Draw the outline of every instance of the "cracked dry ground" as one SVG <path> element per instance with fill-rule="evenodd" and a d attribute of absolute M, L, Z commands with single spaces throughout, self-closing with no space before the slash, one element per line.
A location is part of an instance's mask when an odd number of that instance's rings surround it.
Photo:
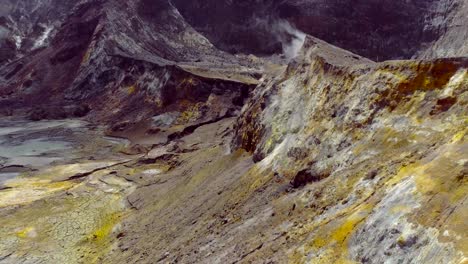
<path fill-rule="evenodd" d="M 436 230 L 428 231 L 410 220 L 400 218 L 419 205 L 412 193 L 416 185 L 421 183 L 407 176 L 412 171 L 419 171 L 422 165 L 430 173 L 433 168 L 448 166 L 445 170 L 456 171 L 463 175 L 463 163 L 457 153 L 464 153 L 464 132 L 457 133 L 451 141 L 435 150 L 432 158 L 397 169 L 401 164 L 387 164 L 387 170 L 369 175 L 360 173 L 368 170 L 368 165 L 361 163 L 333 179 L 294 189 L 289 179 L 261 163 L 254 164 L 251 154 L 238 150 L 232 153 L 229 147 L 236 118 L 226 118 L 217 122 L 201 126 L 192 133 L 165 145 L 158 145 L 146 154 L 130 156 L 119 154 L 126 147 L 106 146 L 109 155 L 114 156 L 114 160 L 95 160 L 75 159 L 73 163 L 53 166 L 30 174 L 10 183 L 0 194 L 1 205 L 0 230 L 2 238 L 0 245 L 0 263 L 264 263 L 303 263 L 304 251 L 324 247 L 326 252 L 317 251 L 317 260 L 323 263 L 347 263 L 346 257 L 348 253 L 359 255 L 360 248 L 345 249 L 351 239 L 363 243 L 389 243 L 389 254 L 399 255 L 402 251 L 438 243 Z M 464 212 L 461 208 L 467 202 L 454 197 L 457 201 L 451 208 L 452 215 L 441 215 L 454 228 Z M 7 204 L 9 199 L 28 191 L 31 197 L 14 205 Z M 372 241 L 375 237 L 365 230 L 387 235 L 379 241 Z M 82 148 L 83 158 L 97 146 Z M 435 195 L 434 201 L 442 208 L 443 199 Z M 444 156 L 437 156 L 437 152 L 444 152 Z M 388 192 L 378 192 L 384 188 L 388 188 Z M 387 229 L 396 224 L 392 231 Z M 367 228 L 356 228 L 363 225 Z"/>
<path fill-rule="evenodd" d="M 73 263 L 96 262 L 99 256 L 109 249 L 111 244 L 110 234 L 117 230 L 117 224 L 126 212 L 124 200 L 126 194 L 130 193 L 133 187 L 131 183 L 115 175 L 113 170 L 126 171 L 124 165 L 134 157 L 125 157 L 115 151 L 120 148 L 118 144 L 103 138 L 101 128 L 87 129 L 82 121 L 67 120 L 58 122 L 50 121 L 34 123 L 21 121 L 7 123 L 3 122 L 2 127 L 11 123 L 17 125 L 5 136 L 17 145 L 17 149 L 31 149 L 26 153 L 17 150 L 17 157 L 3 165 L 0 171 L 22 169 L 20 176 L 4 181 L 0 188 L 0 263 Z M 30 142 L 44 142 L 44 137 L 49 139 L 46 144 L 53 144 L 53 138 L 66 141 L 66 148 L 42 153 L 35 149 L 34 145 L 21 145 Z M 54 161 L 46 164 L 26 163 L 32 160 L 40 160 L 48 158 Z M 9 162 L 20 162 L 25 161 L 24 165 L 7 166 Z M 38 148 L 43 148 L 45 144 L 40 144 Z M 40 152 L 34 157 L 33 152 Z"/>
<path fill-rule="evenodd" d="M 61 154 L 70 158 L 30 171 L 3 183 L 0 193 L 0 263 L 394 263 L 466 263 L 467 176 L 468 152 L 467 136 L 468 62 L 464 58 L 426 61 L 394 61 L 375 63 L 312 38 L 307 38 L 299 57 L 284 67 L 278 67 L 278 74 L 266 75 L 252 92 L 241 112 L 233 111 L 187 124 L 186 117 L 199 116 L 201 107 L 191 107 L 181 115 L 183 122 L 171 124 L 166 130 L 148 134 L 150 124 L 139 123 L 134 130 L 118 131 L 143 145 L 111 145 L 103 136 L 103 128 L 95 127 L 70 136 L 74 149 Z M 50 135 L 47 131 L 30 136 Z M 167 112 L 156 118 L 168 117 Z"/>
<path fill-rule="evenodd" d="M 193 243 L 205 254 L 222 245 L 216 245 L 214 236 L 222 235 L 218 232 L 224 224 L 239 223 L 241 217 L 228 215 L 226 205 L 234 206 L 232 194 L 245 184 L 242 179 L 248 174 L 253 164 L 251 156 L 240 151 L 230 154 L 229 146 L 234 118 L 226 118 L 217 122 L 201 126 L 192 133 L 170 143 L 156 147 L 146 154 L 129 156 L 124 154 L 128 146 L 110 144 L 99 138 L 101 132 L 86 132 L 98 139 L 88 142 L 83 138 L 74 138 L 78 147 L 73 151 L 75 158 L 71 161 L 55 163 L 40 169 L 25 172 L 18 177 L 5 182 L 0 193 L 0 263 L 121 263 L 123 258 L 138 258 L 146 255 L 147 262 L 170 261 L 174 256 L 170 253 L 179 255 L 180 244 Z M 99 149 L 103 156 L 88 158 Z M 109 160 L 98 160 L 104 156 L 113 158 Z M 198 232 L 207 233 L 199 237 Z M 178 236 L 183 231 L 186 235 Z M 197 236 L 200 241 L 193 241 Z"/>
<path fill-rule="evenodd" d="M 441 60 L 422 62 L 395 61 L 379 65 L 366 61 L 359 66 L 354 56 L 331 67 L 334 57 L 326 57 L 327 46 L 320 42 L 309 42 L 304 47 L 304 60 L 291 63 L 283 73 L 265 80 L 253 94 L 240 115 L 204 122 L 172 137 L 168 143 L 154 145 L 149 149 L 105 143 L 102 129 L 98 128 L 75 135 L 72 158 L 32 171 L 4 183 L 0 195 L 0 263 L 383 263 L 387 261 L 398 263 L 464 263 L 466 252 L 467 181 L 467 73 L 465 60 Z M 436 70 L 447 63 L 454 69 L 440 81 Z M 457 98 L 447 109 L 441 103 L 452 97 Z M 235 147 L 238 138 L 251 153 Z M 350 91 L 337 97 L 332 95 L 344 89 Z M 320 48 L 325 49 L 319 56 L 313 54 Z M 368 89 L 369 84 L 378 89 Z"/>
<path fill-rule="evenodd" d="M 323 124 L 314 123 L 314 128 L 323 132 L 321 143 L 312 137 L 314 149 L 319 148 L 316 166 L 337 158 L 336 164 L 347 164 L 326 177 L 311 177 L 305 172 L 305 183 L 300 181 L 301 171 L 294 176 L 295 167 L 287 162 L 305 160 L 300 150 L 302 138 L 282 152 L 283 144 L 279 144 L 271 154 L 256 164 L 252 154 L 230 146 L 236 133 L 243 135 L 238 126 L 244 116 L 228 118 L 202 125 L 165 144 L 156 145 L 142 154 L 132 155 L 130 147 L 103 142 L 101 129 L 76 135 L 73 159 L 25 173 L 20 177 L 6 182 L 0 193 L 0 263 L 357 263 L 391 260 L 407 263 L 425 263 L 428 257 L 435 259 L 435 263 L 458 263 L 463 261 L 466 208 L 466 170 L 467 166 L 466 119 L 463 108 L 456 105 L 446 114 L 449 124 L 437 118 L 424 120 L 408 119 L 407 114 L 428 113 L 433 108 L 420 95 L 394 109 L 393 113 L 375 119 L 382 123 L 397 122 L 396 129 L 378 125 L 370 132 L 352 129 L 341 132 L 337 129 L 323 130 L 328 121 L 319 117 Z M 289 87 L 296 87 L 303 82 L 298 73 L 292 81 L 280 75 L 285 87 L 279 95 L 288 98 L 279 110 L 292 114 L 288 107 L 301 107 L 302 102 L 289 94 Z M 451 89 L 460 98 L 457 103 L 462 105 L 466 97 L 465 81 L 466 69 L 462 67 L 445 89 L 436 92 L 442 94 Z M 343 149 L 336 133 L 352 133 L 356 142 Z M 280 118 L 267 124 L 274 126 L 294 118 L 276 114 Z M 254 105 L 262 101 L 254 98 L 244 111 L 256 111 Z M 388 72 L 376 71 L 375 80 L 380 81 Z M 264 139 L 278 136 L 263 134 Z M 293 125 L 280 128 L 295 130 Z M 293 71 L 303 72 L 300 65 Z M 274 133 L 284 133 L 276 127 Z M 339 102 L 325 101 L 340 106 Z M 304 136 L 319 135 L 315 132 Z M 438 100 L 432 94 L 430 100 Z"/>

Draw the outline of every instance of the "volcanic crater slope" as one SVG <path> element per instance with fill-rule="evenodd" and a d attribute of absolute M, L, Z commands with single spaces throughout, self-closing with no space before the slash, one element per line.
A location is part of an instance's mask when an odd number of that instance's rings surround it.
<path fill-rule="evenodd" d="M 114 118 L 121 120 L 127 118 L 135 122 L 172 108 L 194 107 L 198 103 L 206 103 L 210 94 L 231 94 L 233 98 L 240 98 L 243 90 L 256 83 L 261 71 L 259 62 L 252 58 L 231 55 L 217 50 L 212 44 L 185 22 L 176 9 L 167 2 L 161 1 L 156 5 L 150 1 L 141 1 L 129 3 L 125 1 L 81 1 L 72 8 L 69 15 L 60 27 L 50 33 L 50 45 L 36 49 L 1 66 L 1 109 L 8 114 L 12 111 L 17 111 L 18 115 L 31 112 L 35 119 L 48 118 L 61 118 L 78 114 L 85 115 L 91 110 L 95 119 L 102 121 L 109 122 Z M 237 106 L 232 103 L 223 108 L 233 109 Z M 48 2 L 43 2 L 39 6 L 48 6 Z M 220 111 L 206 106 L 213 112 Z M 218 103 L 214 98 L 212 104 Z"/>
<path fill-rule="evenodd" d="M 183 0 L 173 0 L 175 4 L 190 23 L 198 30 L 203 33 L 217 46 L 224 50 L 239 52 L 269 54 L 281 51 L 289 34 L 285 34 L 283 24 L 277 21 L 288 22 L 299 30 L 340 47 L 376 61 L 395 59 L 426 58 L 468 56 L 466 41 L 468 37 L 468 3 L 463 0 L 364 0 L 352 1 L 330 0 L 283 0 L 279 1 L 259 0 L 234 1 L 226 0 L 196 0 L 188 2 Z M 206 16 L 204 12 L 194 12 L 194 10 L 206 10 L 212 15 Z"/>
<path fill-rule="evenodd" d="M 429 263 L 463 263 L 467 260 L 468 126 L 468 77 L 466 0 L 410 1 L 287 1 L 159 1 L 86 0 L 75 3 L 49 0 L 22 2 L 7 0 L 1 3 L 0 36 L 2 53 L 0 71 L 0 193 L 0 263 Z M 299 53 L 290 61 L 281 56 L 260 57 L 228 53 L 241 52 L 262 55 L 279 52 L 300 40 Z M 415 57 L 415 60 L 380 60 Z"/>

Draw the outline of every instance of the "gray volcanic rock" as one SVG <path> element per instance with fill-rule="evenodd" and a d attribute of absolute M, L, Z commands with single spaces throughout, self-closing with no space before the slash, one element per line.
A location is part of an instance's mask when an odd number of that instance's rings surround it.
<path fill-rule="evenodd" d="M 205 38 L 188 25 L 173 6 L 166 0 L 152 1 L 144 0 L 130 3 L 126 1 L 82 1 L 77 3 L 67 15 L 67 19 L 57 28 L 57 32 L 50 37 L 49 44 L 35 50 L 1 67 L 0 94 L 3 98 L 1 108 L 18 109 L 45 108 L 45 112 L 55 111 L 69 104 L 88 105 L 94 111 L 94 119 L 124 118 L 126 116 L 136 122 L 166 109 L 169 105 L 185 99 L 195 102 L 207 101 L 214 85 L 203 85 L 207 79 L 219 80 L 219 86 L 237 86 L 234 97 L 239 97 L 244 88 L 255 83 L 261 71 L 258 62 L 248 58 L 235 56 L 219 51 Z M 43 117 L 64 117 L 59 114 L 47 114 Z M 232 103 L 227 108 L 239 108 Z M 41 7 L 51 4 L 43 1 Z M 21 12 L 29 12 L 20 8 Z"/>
<path fill-rule="evenodd" d="M 0 42 L 5 43 L 0 45 L 1 50 L 0 63 L 4 62 L 8 59 L 13 59 L 14 57 L 23 55 L 28 52 L 48 45 L 51 38 L 56 33 L 58 28 L 64 20 L 69 12 L 73 7 L 75 3 L 71 1 L 49 0 L 38 0 L 24 1 L 7 0 L 0 2 Z M 15 44 L 6 44 L 6 42 Z"/>
<path fill-rule="evenodd" d="M 427 44 L 427 48 L 421 50 L 416 57 L 425 58 L 454 57 L 459 56 L 468 56 L 468 46 L 467 42 L 468 38 L 468 16 L 466 15 L 468 12 L 468 1 L 461 1 L 453 0 L 451 1 L 436 1 L 432 6 L 432 11 L 426 18 L 429 22 L 426 30 L 434 32 L 437 36 L 433 41 Z"/>
<path fill-rule="evenodd" d="M 414 263 L 463 263 L 467 260 L 468 169 L 468 59 L 466 55 L 466 5 L 464 0 L 325 0 L 134 0 L 92 0 L 70 1 L 48 0 L 5 0 L 0 3 L 0 116 L 0 123 L 0 263 Z M 282 54 L 262 58 L 231 53 Z M 383 61 L 379 60 L 413 57 L 423 59 Z"/>
<path fill-rule="evenodd" d="M 467 55 L 468 20 L 466 16 L 467 2 L 462 0 L 368 0 L 351 1 L 329 0 L 303 0 L 261 1 L 255 0 L 235 1 L 196 0 L 192 1 L 174 0 L 182 13 L 195 28 L 203 33 L 218 47 L 225 50 L 252 53 L 269 53 L 280 52 L 285 38 L 280 36 L 288 33 L 280 24 L 288 21 L 302 31 L 332 44 L 377 61 L 392 59 L 408 59 L 415 56 L 429 58 Z M 206 16 L 204 12 L 209 12 L 211 16 Z"/>
<path fill-rule="evenodd" d="M 183 1 L 185 0 L 175 0 L 173 1 L 187 21 L 206 36 L 213 43 L 219 48 L 233 53 L 244 52 L 244 53 L 265 54 L 280 53 L 282 49 L 282 43 L 276 34 L 284 34 L 283 30 L 275 30 L 270 23 L 274 23 L 277 18 L 275 11 L 278 1 L 264 0 L 231 1 L 223 0 L 219 1 L 207 0 Z"/>
<path fill-rule="evenodd" d="M 293 238 L 298 243 L 289 247 L 289 261 L 293 263 L 346 263 L 351 260 L 360 263 L 382 263 L 388 261 L 399 263 L 461 263 L 466 253 L 463 244 L 457 235 L 466 236 L 466 225 L 459 222 L 458 217 L 465 214 L 466 183 L 458 181 L 466 175 L 465 169 L 468 152 L 466 129 L 468 82 L 468 58 L 449 58 L 433 60 L 393 61 L 377 63 L 332 46 L 320 40 L 308 37 L 298 57 L 290 63 L 283 73 L 266 78 L 255 90 L 236 124 L 233 148 L 240 147 L 251 152 L 259 169 L 273 172 L 272 182 L 281 176 L 289 180 L 297 203 L 304 207 L 298 214 L 303 216 L 302 221 L 296 216 Z M 444 219 L 440 225 L 434 223 L 434 219 Z"/>
<path fill-rule="evenodd" d="M 205 35 L 217 48 L 234 53 L 249 53 L 264 55 L 283 52 L 285 47 L 294 39 L 297 32 L 302 31 L 340 47 L 377 61 L 417 57 L 429 58 L 462 56 L 467 54 L 468 21 L 465 15 L 467 11 L 467 2 L 462 0 L 413 0 L 409 1 L 401 0 L 392 1 L 386 0 L 360 1 L 284 0 L 280 1 L 262 0 L 230 1 L 196 0 L 192 1 L 172 0 L 173 5 L 165 1 L 142 1 L 141 15 L 147 19 L 158 19 L 165 9 L 175 7 L 177 14 L 174 18 L 180 14 L 198 31 Z M 3 3 L 0 23 L 1 59 L 6 60 L 42 46 L 46 46 L 76 3 L 50 0 L 29 2 L 9 0 Z M 123 7 L 119 1 L 104 1 L 108 7 Z M 174 24 L 173 19 L 160 23 L 165 25 Z M 81 3 L 92 2 L 97 4 L 101 1 L 81 1 Z"/>
<path fill-rule="evenodd" d="M 284 3 L 291 11 L 283 13 L 283 17 L 294 22 L 301 30 L 335 45 L 377 61 L 392 59 L 408 59 L 431 47 L 439 38 L 444 38 L 447 33 L 447 29 L 454 27 L 453 18 L 458 16 L 456 23 L 458 27 L 456 30 L 463 32 L 457 39 L 466 46 L 466 40 L 463 36 L 467 33 L 468 21 L 465 16 L 456 15 L 465 10 L 466 1 L 452 0 L 413 0 L 409 1 L 403 0 L 345 1 L 334 0 L 330 1 L 317 1 L 291 0 Z M 449 56 L 461 56 L 467 54 L 462 50 L 452 52 Z M 457 44 L 449 44 L 446 48 L 453 46 L 454 50 L 461 45 Z M 443 53 L 430 58 L 443 57 Z"/>

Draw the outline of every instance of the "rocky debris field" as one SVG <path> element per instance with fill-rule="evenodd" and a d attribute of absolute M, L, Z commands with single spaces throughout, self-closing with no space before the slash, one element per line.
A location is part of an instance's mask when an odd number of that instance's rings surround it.
<path fill-rule="evenodd" d="M 316 0 L 250 1 L 86 0 L 74 2 L 50 0 L 2 1 L 0 7 L 0 263 L 399 263 L 467 263 L 468 171 L 468 76 L 466 0 L 401 1 L 326 1 Z"/>

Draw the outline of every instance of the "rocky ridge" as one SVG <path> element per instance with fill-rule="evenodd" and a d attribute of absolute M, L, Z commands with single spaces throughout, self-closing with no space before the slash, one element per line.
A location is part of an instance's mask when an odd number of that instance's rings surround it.
<path fill-rule="evenodd" d="M 55 25 L 43 47 L 14 52 L 0 68 L 0 109 L 12 120 L 24 114 L 34 119 L 54 119 L 84 117 L 88 122 L 87 127 L 49 128 L 41 120 L 24 135 L 17 127 L 0 129 L 0 147 L 42 141 L 45 136 L 70 141 L 75 148 L 70 157 L 40 166 L 28 164 L 25 172 L 0 153 L 0 175 L 14 169 L 19 176 L 2 182 L 0 189 L 0 263 L 373 263 L 464 263 L 468 251 L 466 247 L 467 137 L 468 60 L 466 56 L 466 18 L 461 15 L 466 8 L 463 1 L 392 1 L 358 2 L 351 8 L 341 1 L 236 1 L 136 1 L 81 1 L 72 6 L 60 2 L 55 6 L 67 14 L 53 17 L 42 12 L 54 1 L 35 1 L 35 12 L 7 0 L 4 9 L 31 14 L 22 32 L 30 32 L 35 20 Z M 279 52 L 299 38 L 301 44 L 296 57 L 290 60 L 230 54 L 222 50 L 249 51 L 267 41 L 266 50 L 254 50 L 258 54 Z M 245 26 L 262 15 L 279 22 L 278 38 Z M 384 27 L 373 35 L 360 33 L 363 39 L 352 41 L 358 31 L 345 27 L 346 34 L 339 34 L 338 23 L 349 26 L 370 24 Z M 379 24 L 381 17 L 369 17 L 379 3 L 388 6 L 388 24 Z M 205 21 L 189 11 L 202 7 L 217 11 Z M 248 33 L 237 40 L 220 38 L 219 32 L 243 33 Z M 9 12 L 7 29 L 15 33 L 11 22 L 21 17 Z M 415 57 L 424 59 L 375 62 L 386 58 Z M 219 28 L 212 28 L 222 14 L 229 14 Z M 411 22 L 401 35 L 399 18 Z M 108 143 L 122 139 L 106 138 L 104 134 L 129 139 L 123 143 Z M 332 44 L 300 32 L 293 27 L 326 39 Z M 66 153 L 44 152 L 45 157 L 57 157 Z M 331 18 L 319 20 L 322 26 L 315 28 L 317 15 Z M 259 7 L 249 12 L 239 12 L 243 7 Z M 318 29 L 330 30 L 336 34 L 325 34 Z M 341 17 L 343 9 L 354 11 Z M 428 34 L 412 39 L 423 30 Z M 361 43 L 383 44 L 369 47 Z"/>
<path fill-rule="evenodd" d="M 279 76 L 266 81 L 248 104 L 238 122 L 234 144 L 254 152 L 254 159 L 265 170 L 290 180 L 297 193 L 295 204 L 304 218 L 294 229 L 293 235 L 298 247 L 289 251 L 293 263 L 312 262 L 334 263 L 348 261 L 378 263 L 387 261 L 424 263 L 430 261 L 438 263 L 458 263 L 463 261 L 463 239 L 454 234 L 460 234 L 466 205 L 466 133 L 467 59 L 463 58 L 426 61 L 396 61 L 375 63 L 331 46 L 317 39 L 308 38 L 299 57 Z"/>
<path fill-rule="evenodd" d="M 211 94 L 231 93 L 232 98 L 242 102 L 243 91 L 256 83 L 261 70 L 258 62 L 247 58 L 243 59 L 219 51 L 188 25 L 172 5 L 164 1 L 155 6 L 151 1 L 128 3 L 124 1 L 81 1 L 71 10 L 66 22 L 62 24 L 50 38 L 50 45 L 34 51 L 27 56 L 20 57 L 8 63 L 1 68 L 2 76 L 2 110 L 7 112 L 13 109 L 18 111 L 17 115 L 29 111 L 35 118 L 60 118 L 77 112 L 86 115 L 90 111 L 101 120 L 109 122 L 113 119 L 131 119 L 133 123 L 169 109 L 182 110 L 189 108 L 204 106 L 206 113 L 209 109 L 215 117 L 220 114 L 216 111 L 231 111 L 237 107 L 232 101 L 227 106 L 212 107 L 207 105 L 207 101 Z M 209 102 L 213 105 L 218 103 L 216 98 Z M 47 6 L 47 1 L 41 4 Z M 84 109 L 88 111 L 75 111 Z"/>
<path fill-rule="evenodd" d="M 465 15 L 468 7 L 466 1 L 456 0 L 376 0 L 372 1 L 308 0 L 288 0 L 274 1 L 262 0 L 232 1 L 196 0 L 188 2 L 181 0 L 173 1 L 180 11 L 195 28 L 206 35 L 216 46 L 229 51 L 262 54 L 281 52 L 283 46 L 288 44 L 288 38 L 294 37 L 294 31 L 284 27 L 284 23 L 289 23 L 300 31 L 324 40 L 332 44 L 376 61 L 382 61 L 392 59 L 428 58 L 467 56 L 466 43 L 468 21 Z M 203 12 L 196 12 L 192 10 L 206 10 L 214 15 L 205 16 Z"/>

